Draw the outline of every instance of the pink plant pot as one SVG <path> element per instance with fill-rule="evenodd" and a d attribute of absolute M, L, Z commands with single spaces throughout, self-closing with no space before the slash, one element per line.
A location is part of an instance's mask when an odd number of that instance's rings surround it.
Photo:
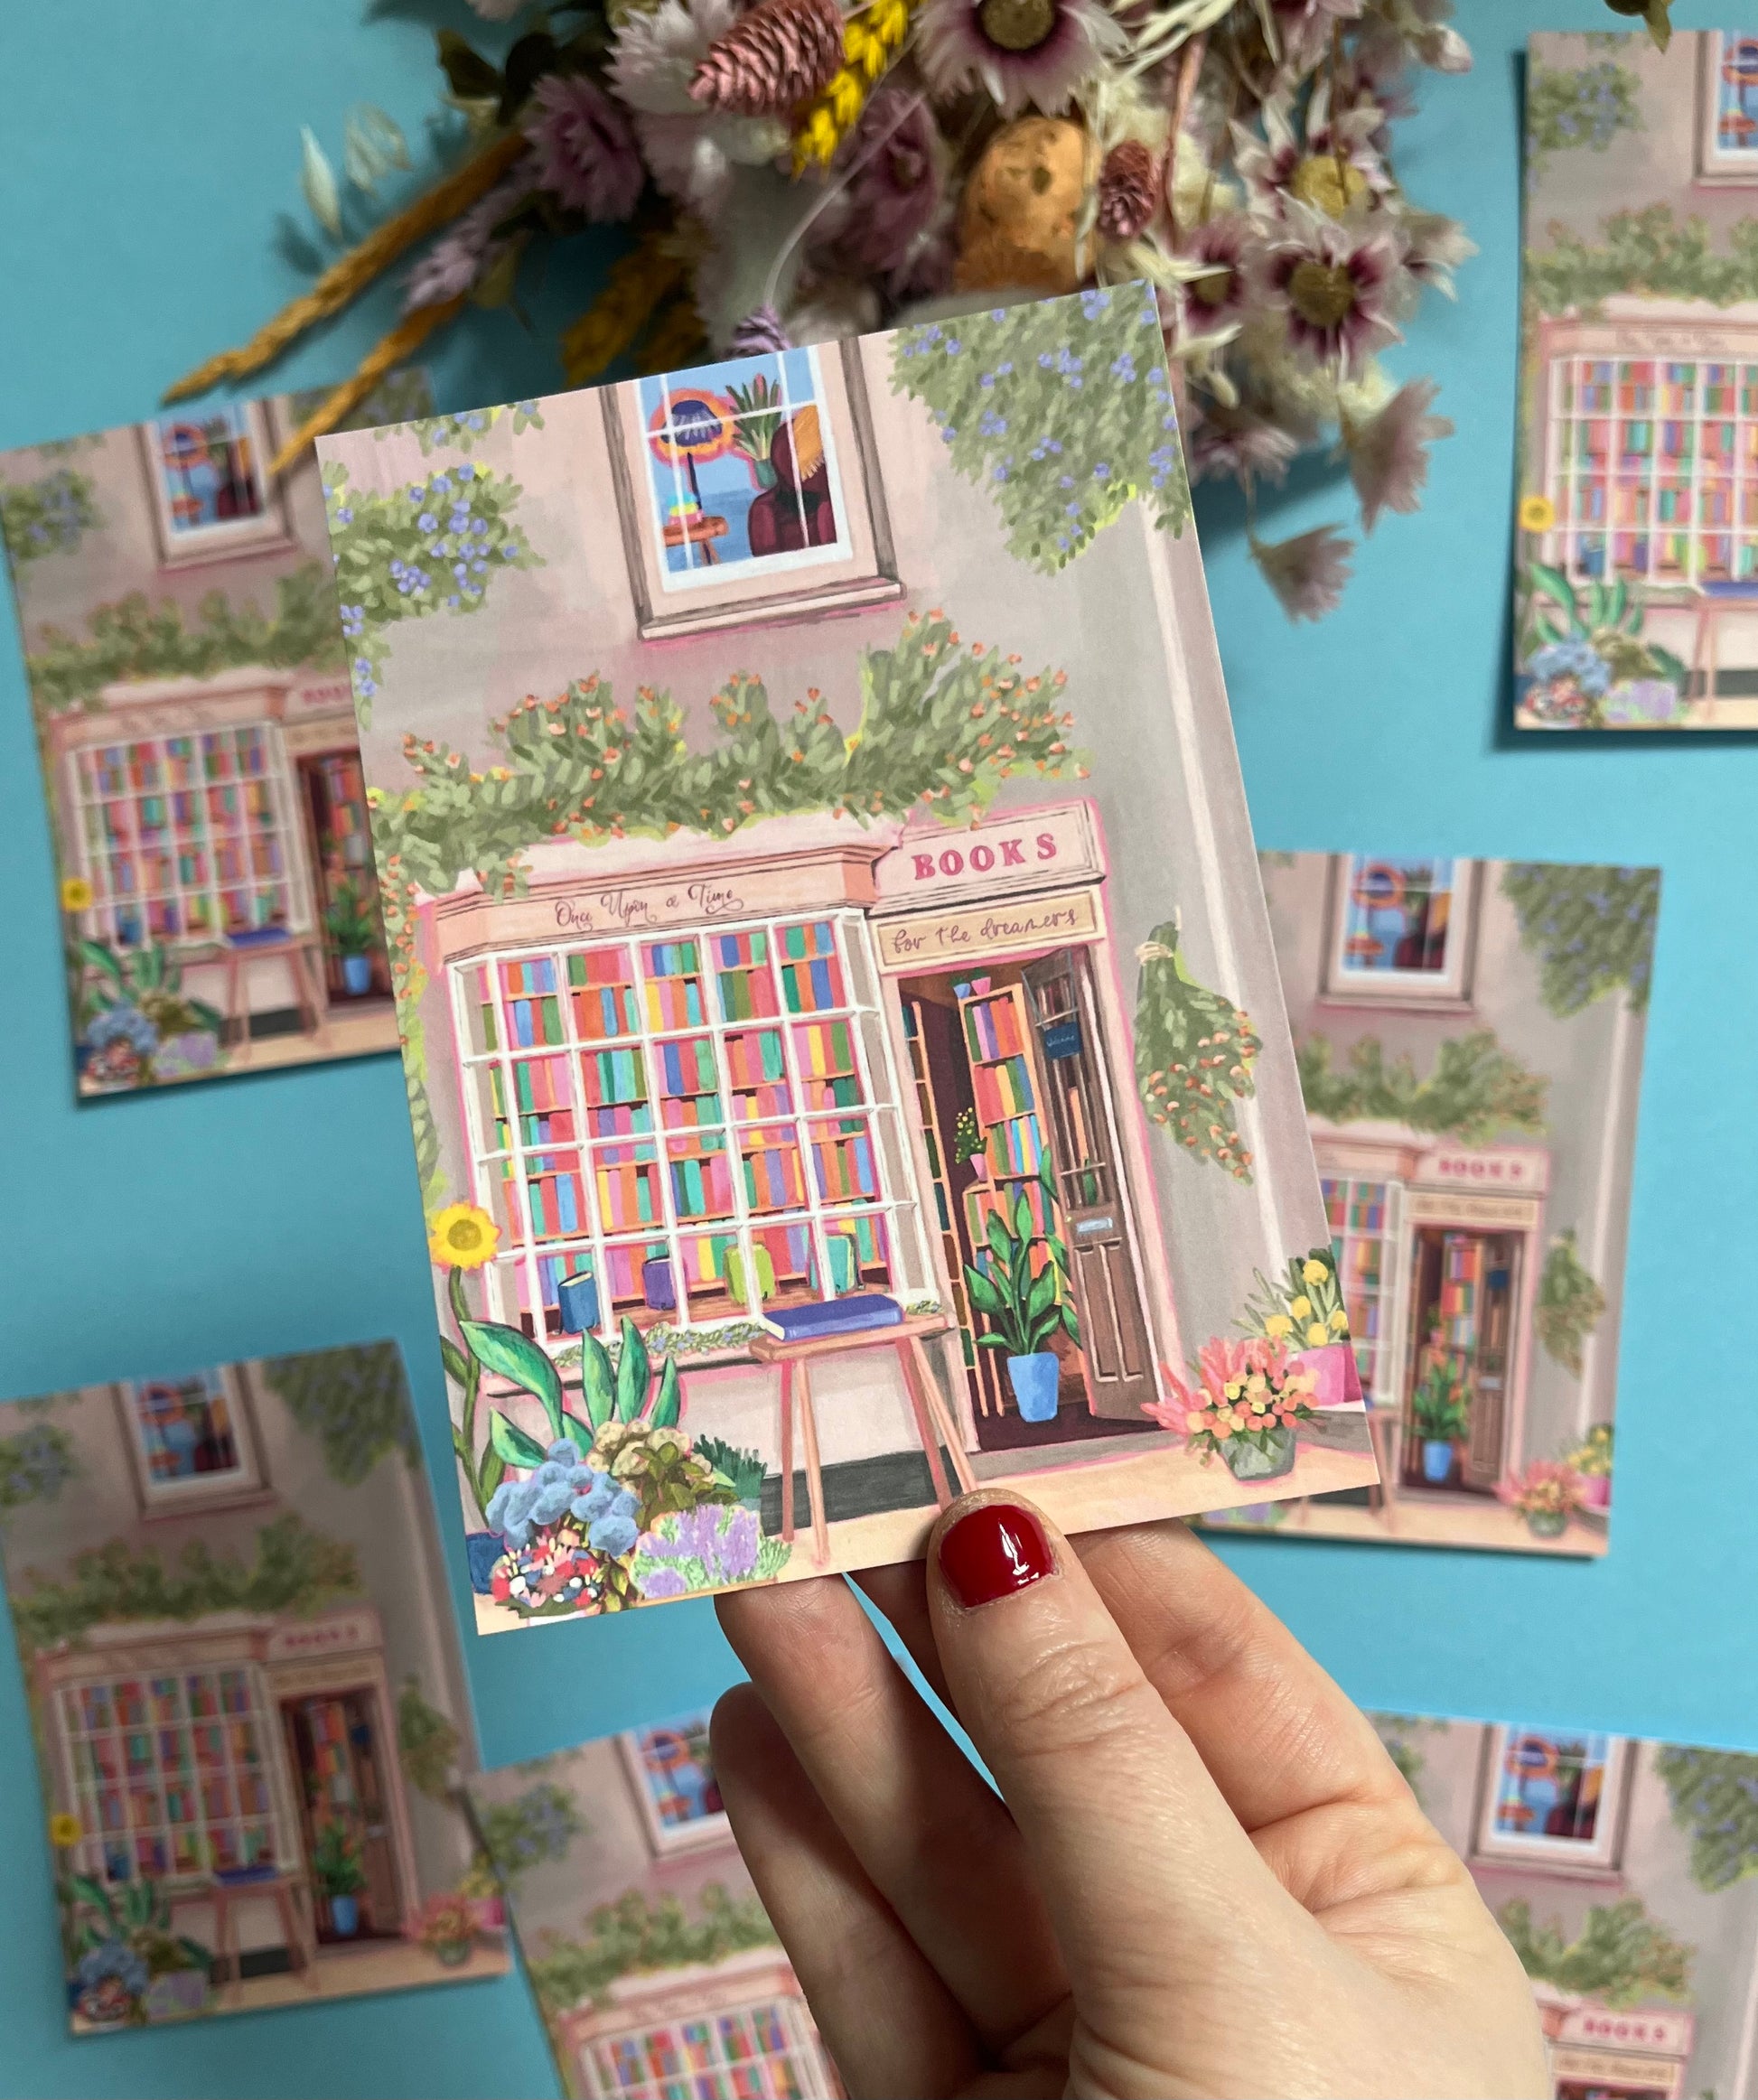
<path fill-rule="evenodd" d="M 1292 1361 L 1300 1367 L 1314 1375 L 1317 1381 L 1312 1403 L 1318 1409 L 1336 1408 L 1362 1400 L 1351 1345 L 1338 1342 L 1295 1352 Z"/>
<path fill-rule="evenodd" d="M 1609 1509 L 1611 1496 L 1611 1475 L 1584 1476 L 1581 1480 L 1581 1491 L 1584 1507 L 1602 1512 Z"/>

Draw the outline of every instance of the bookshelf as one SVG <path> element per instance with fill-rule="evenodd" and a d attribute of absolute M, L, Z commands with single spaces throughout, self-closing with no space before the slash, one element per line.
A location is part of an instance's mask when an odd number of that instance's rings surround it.
<path fill-rule="evenodd" d="M 975 1325 L 964 1277 L 964 1255 L 955 1223 L 950 1177 L 954 1164 L 951 1148 L 939 1115 L 929 1075 L 922 1002 L 908 998 L 902 1002 L 905 1036 L 920 1125 L 930 1170 L 933 1227 L 939 1236 L 942 1267 L 949 1283 L 968 1377 L 983 1417 L 1000 1411 L 996 1352 L 978 1350 L 974 1340 Z"/>
<path fill-rule="evenodd" d="M 504 1227 L 493 1277 L 500 1310 L 534 1333 L 560 1337 L 560 1283 L 590 1274 L 597 1287 L 601 1333 L 613 1333 L 623 1317 L 688 1326 L 748 1319 L 762 1306 L 896 1286 L 897 1209 L 886 1164 L 897 1107 L 875 1003 L 850 992 L 877 974 L 850 970 L 849 944 L 872 938 L 858 912 L 500 954 L 452 966 L 476 1187 Z"/>
<path fill-rule="evenodd" d="M 1320 1186 L 1360 1379 L 1365 1393 L 1383 1405 L 1394 1399 L 1399 1368 L 1394 1328 L 1402 1273 L 1398 1252 L 1401 1235 L 1402 1190 L 1391 1181 L 1323 1176 Z"/>

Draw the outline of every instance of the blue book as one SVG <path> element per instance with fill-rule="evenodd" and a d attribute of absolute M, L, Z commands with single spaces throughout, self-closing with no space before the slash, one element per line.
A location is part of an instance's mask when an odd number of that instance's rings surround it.
<path fill-rule="evenodd" d="M 600 1321 L 600 1300 L 595 1278 L 589 1271 L 563 1279 L 558 1286 L 557 1296 L 561 1326 L 564 1332 L 577 1334 L 595 1330 Z"/>
<path fill-rule="evenodd" d="M 759 1325 L 783 1342 L 799 1342 L 838 1335 L 899 1326 L 903 1319 L 902 1307 L 894 1300 L 881 1293 L 864 1293 L 798 1306 L 779 1307 L 761 1316 Z"/>

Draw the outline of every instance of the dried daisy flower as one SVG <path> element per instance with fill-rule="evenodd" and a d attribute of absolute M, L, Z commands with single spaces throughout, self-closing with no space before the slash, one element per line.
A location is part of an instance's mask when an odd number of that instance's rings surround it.
<path fill-rule="evenodd" d="M 645 170 L 628 116 L 592 80 L 582 74 L 550 74 L 538 80 L 524 129 L 534 148 L 534 170 L 537 185 L 556 196 L 563 204 L 598 222 L 621 222 L 631 216 L 645 182 Z"/>
<path fill-rule="evenodd" d="M 1382 509 L 1408 514 L 1417 509 L 1428 467 L 1427 444 L 1453 434 L 1452 420 L 1428 413 L 1439 389 L 1430 379 L 1416 379 L 1404 384 L 1372 418 L 1357 425 L 1345 421 L 1342 427 L 1351 478 L 1361 504 L 1364 529 L 1371 531 Z"/>
<path fill-rule="evenodd" d="M 1333 367 L 1344 375 L 1386 342 L 1401 339 L 1393 316 L 1406 281 L 1400 242 L 1389 232 L 1368 224 L 1344 224 L 1290 200 L 1283 229 L 1269 244 L 1264 266 L 1264 289 L 1284 314 L 1289 346 L 1295 355 Z"/>
<path fill-rule="evenodd" d="M 1279 542 L 1267 543 L 1253 534 L 1249 541 L 1250 555 L 1290 620 L 1319 620 L 1336 608 L 1351 572 L 1352 544 L 1333 525 L 1326 525 Z"/>
<path fill-rule="evenodd" d="M 1068 108 L 1077 91 L 1108 59 L 1125 50 L 1127 39 L 1111 13 L 1098 0 L 922 0 L 917 57 L 927 85 L 939 96 L 982 87 L 1005 117 L 1031 106 L 1052 117 Z"/>

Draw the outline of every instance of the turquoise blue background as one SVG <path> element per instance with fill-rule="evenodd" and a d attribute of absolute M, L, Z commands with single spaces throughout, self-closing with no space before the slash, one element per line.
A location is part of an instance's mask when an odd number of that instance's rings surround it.
<path fill-rule="evenodd" d="M 1613 27 L 1596 0 L 1537 11 L 1518 0 L 1467 0 L 1461 23 L 1477 55 L 1469 78 L 1425 79 L 1420 117 L 1398 128 L 1398 170 L 1419 201 L 1462 218 L 1482 252 L 1463 270 L 1458 306 L 1432 299 L 1390 366 L 1435 376 L 1459 434 L 1439 447 L 1421 516 L 1387 518 L 1363 547 L 1342 611 L 1319 627 L 1289 628 L 1248 562 L 1238 505 L 1205 498 L 1202 538 L 1255 826 L 1262 845 L 1660 863 L 1665 872 L 1626 1290 L 1613 1552 L 1602 1563 L 1267 1541 L 1220 1548 L 1361 1702 L 1398 1710 L 1588 1722 L 1619 1731 L 1758 1747 L 1758 743 L 1734 739 L 1513 742 L 1503 729 L 1517 303 L 1517 55 L 1529 27 Z M 74 1108 L 50 852 L 9 602 L 0 612 L 0 1396 L 394 1333 L 411 1367 L 460 1614 L 467 1606 L 417 1193 L 397 1062 L 383 1058 Z M 391 109 L 417 145 L 435 101 L 431 25 L 475 18 L 407 0 L 323 0 L 247 7 L 233 0 L 88 0 L 73 8 L 14 2 L 0 10 L 0 448 L 145 417 L 169 380 L 252 329 L 308 280 L 299 266 L 298 126 L 309 121 L 337 155 L 344 108 L 363 98 Z M 29 1727 L 9 1637 L 0 1647 L 0 2093 L 38 2095 L 537 2095 L 556 2088 L 521 1978 L 73 2043 L 67 2037 Z M 706 1604 L 467 1647 L 485 1759 L 502 1763 L 708 1699 L 737 1673 Z M 477 316 L 434 362 L 443 407 L 552 391 L 560 378 L 543 344 L 589 297 L 594 257 L 552 269 L 529 336 L 510 314 Z M 382 288 L 276 370 L 272 386 L 314 384 L 341 373 L 391 322 L 396 294 Z M 1350 516 L 1345 490 L 1316 471 L 1267 517 L 1273 534 Z M 1758 26 L 1750 9 L 1679 7 L 1680 26 Z"/>

